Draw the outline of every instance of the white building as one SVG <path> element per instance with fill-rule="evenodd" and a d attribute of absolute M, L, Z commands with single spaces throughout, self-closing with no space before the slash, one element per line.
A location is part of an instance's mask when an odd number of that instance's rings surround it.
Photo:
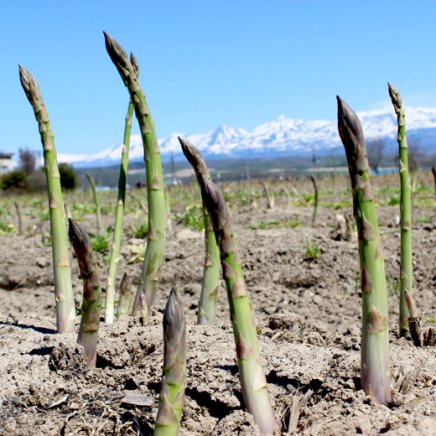
<path fill-rule="evenodd" d="M 13 170 L 13 163 L 12 159 L 13 153 L 6 153 L 0 152 L 0 174 L 3 174 L 9 172 Z"/>

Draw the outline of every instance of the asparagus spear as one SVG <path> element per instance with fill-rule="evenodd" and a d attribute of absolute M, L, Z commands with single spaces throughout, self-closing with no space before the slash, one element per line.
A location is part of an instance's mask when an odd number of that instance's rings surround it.
<path fill-rule="evenodd" d="M 101 211 L 99 198 L 94 181 L 90 173 L 86 172 L 85 174 L 91 188 L 93 195 L 94 202 L 96 210 L 96 231 L 97 235 L 101 235 Z"/>
<path fill-rule="evenodd" d="M 113 237 L 109 263 L 106 298 L 105 322 L 111 324 L 114 319 L 114 306 L 115 284 L 121 245 L 121 239 L 123 224 L 123 218 L 126 195 L 126 186 L 128 165 L 131 130 L 134 105 L 130 99 L 125 122 L 122 155 L 121 160 L 118 184 L 118 193 Z M 130 55 L 130 61 L 135 70 L 137 77 L 139 74 L 139 67 L 135 57 L 132 52 Z"/>
<path fill-rule="evenodd" d="M 186 374 L 186 323 L 182 304 L 177 295 L 175 289 L 172 289 L 165 308 L 163 320 L 164 342 L 164 358 L 162 382 L 159 400 L 159 408 L 156 421 L 154 436 L 170 436 L 179 434 L 180 420 L 184 405 Z"/>
<path fill-rule="evenodd" d="M 83 301 L 80 328 L 77 342 L 84 347 L 84 355 L 87 367 L 91 368 L 95 367 L 97 350 L 98 334 L 100 319 L 100 307 L 99 302 L 101 291 L 97 265 L 93 253 L 92 246 L 90 242 L 88 234 L 81 226 L 71 219 L 69 219 L 69 237 L 77 258 L 83 284 Z"/>
<path fill-rule="evenodd" d="M 435 196 L 436 194 L 436 168 L 434 167 L 432 167 L 432 171 L 434 182 L 435 192 Z"/>
<path fill-rule="evenodd" d="M 409 313 L 405 295 L 405 290 L 412 291 L 413 287 L 412 245 L 411 222 L 411 189 L 408 156 L 408 148 L 405 123 L 405 115 L 402 103 L 402 99 L 398 91 L 392 84 L 388 83 L 389 94 L 397 117 L 398 128 L 399 160 L 400 182 L 401 189 L 400 200 L 400 230 L 401 234 L 400 251 L 400 305 L 399 309 L 400 313 L 399 326 L 400 335 L 409 338 L 411 337 L 408 321 L 409 319 Z"/>
<path fill-rule="evenodd" d="M 274 413 L 270 403 L 266 379 L 262 369 L 260 352 L 254 318 L 244 280 L 242 267 L 237 250 L 236 236 L 233 230 L 228 209 L 223 196 L 219 189 L 202 173 L 198 179 L 200 185 L 203 201 L 210 215 L 217 242 L 220 250 L 221 263 L 229 301 L 230 313 L 236 347 L 237 360 L 243 396 L 247 409 L 253 416 L 263 434 L 273 434 L 276 427 Z M 195 156 L 201 153 L 189 143 L 185 143 L 183 150 L 189 161 L 195 161 Z"/>
<path fill-rule="evenodd" d="M 123 48 L 106 33 L 104 33 L 106 46 L 108 53 L 130 94 L 130 98 L 134 105 L 136 117 L 139 124 L 143 143 L 146 172 L 147 192 L 149 211 L 148 217 L 149 231 L 147 237 L 147 244 L 143 268 L 141 275 L 141 282 L 135 297 L 133 312 L 134 317 L 138 314 L 141 301 L 141 293 L 145 296 L 148 314 L 154 302 L 164 257 L 166 234 L 166 208 L 162 168 L 158 143 L 153 120 L 151 116 L 145 96 L 140 86 L 135 69 Z"/>
<path fill-rule="evenodd" d="M 216 310 L 216 304 L 220 275 L 220 254 L 210 216 L 203 201 L 203 213 L 205 229 L 205 259 L 201 293 L 198 307 L 197 320 L 197 324 L 211 324 L 215 322 Z M 194 169 L 197 179 L 201 183 L 201 176 L 211 180 L 207 166 L 198 150 L 189 142 L 178 137 L 180 144 L 185 155 Z"/>
<path fill-rule="evenodd" d="M 130 308 L 131 304 L 132 292 L 131 294 L 132 283 L 126 272 L 122 279 L 120 286 L 120 293 L 118 305 L 117 316 L 117 321 L 128 318 L 130 314 Z"/>
<path fill-rule="evenodd" d="M 391 375 L 389 353 L 388 326 L 388 309 L 384 260 L 378 226 L 376 211 L 370 184 L 370 172 L 361 124 L 357 116 L 344 101 L 337 97 L 338 103 L 338 130 L 346 152 L 352 188 L 354 217 L 358 231 L 360 268 L 361 269 L 362 309 L 361 377 L 362 388 L 379 403 L 387 403 L 391 397 Z"/>
<path fill-rule="evenodd" d="M 317 182 L 316 184 L 316 180 L 312 175 L 310 176 L 314 189 L 314 208 L 312 218 L 312 227 L 315 227 L 316 223 L 317 216 L 318 210 L 318 206 L 319 200 Z"/>
<path fill-rule="evenodd" d="M 55 286 L 56 313 L 57 333 L 74 332 L 75 324 L 75 311 L 70 269 L 69 250 L 65 213 L 54 139 L 47 111 L 37 82 L 31 74 L 23 67 L 19 66 L 21 84 L 32 107 L 38 124 L 44 153 L 45 170 L 47 182 L 49 205 L 50 225 Z"/>

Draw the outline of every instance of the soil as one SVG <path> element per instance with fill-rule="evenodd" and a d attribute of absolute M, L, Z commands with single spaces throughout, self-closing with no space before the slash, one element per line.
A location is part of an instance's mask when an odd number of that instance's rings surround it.
<path fill-rule="evenodd" d="M 143 327 L 134 319 L 109 325 L 101 323 L 97 369 L 85 370 L 76 334 L 55 334 L 55 307 L 50 249 L 38 232 L 27 231 L 26 236 L 9 235 L 0 237 L 0 384 L 0 435 L 149 434 L 153 431 L 162 370 L 162 312 L 171 287 L 176 286 L 184 304 L 187 321 L 187 371 L 186 404 L 181 423 L 181 435 L 259 435 L 250 413 L 245 412 L 238 378 L 233 337 L 224 287 L 219 288 L 216 326 L 196 326 L 196 312 L 201 283 L 203 256 L 203 233 L 186 227 L 181 221 L 174 220 L 168 237 L 165 262 L 159 287 L 159 294 L 149 323 Z M 357 241 L 333 240 L 336 210 L 321 207 L 315 229 L 310 226 L 312 211 L 310 207 L 289 208 L 282 197 L 272 210 L 260 199 L 256 208 L 246 205 L 232 211 L 247 285 L 257 322 L 263 362 L 272 401 L 281 434 L 322 435 L 382 434 L 405 435 L 436 435 L 436 347 L 417 347 L 397 335 L 399 258 L 398 206 L 379 208 L 390 304 L 390 344 L 393 379 L 393 400 L 387 405 L 377 405 L 360 390 L 360 306 Z M 413 226 L 415 298 L 425 329 L 436 319 L 436 230 L 435 207 L 413 210 L 421 221 Z M 125 237 L 117 282 L 126 270 L 137 284 L 141 263 L 128 264 L 130 253 L 127 246 L 139 242 Z M 275 222 L 286 218 L 302 222 L 297 228 L 252 229 L 260 222 Z M 73 258 L 73 283 L 78 302 L 82 289 L 77 267 Z M 308 239 L 320 249 L 318 257 L 310 260 L 306 252 Z M 83 225 L 88 228 L 94 228 L 94 216 L 86 216 Z M 101 282 L 106 283 L 104 260 L 101 256 Z M 25 227 L 30 230 L 36 221 L 26 216 Z M 111 224 L 112 217 L 104 216 L 106 226 Z M 126 226 L 134 219 L 126 216 Z"/>

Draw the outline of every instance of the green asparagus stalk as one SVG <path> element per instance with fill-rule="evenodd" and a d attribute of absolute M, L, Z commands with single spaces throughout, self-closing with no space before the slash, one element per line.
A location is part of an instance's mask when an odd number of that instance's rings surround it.
<path fill-rule="evenodd" d="M 422 346 L 421 335 L 422 331 L 421 330 L 420 321 L 418 315 L 417 309 L 412 295 L 405 290 L 404 294 L 409 313 L 410 315 L 408 320 L 408 324 L 412 340 L 417 347 Z"/>
<path fill-rule="evenodd" d="M 274 192 L 269 190 L 266 184 L 262 179 L 261 182 L 260 182 L 263 188 L 265 196 L 267 200 L 267 205 L 268 209 L 273 209 L 275 205 L 275 197 Z"/>
<path fill-rule="evenodd" d="M 38 124 L 43 147 L 49 204 L 50 225 L 55 285 L 56 315 L 57 333 L 74 332 L 75 324 L 75 312 L 71 276 L 71 272 L 69 256 L 69 248 L 65 212 L 60 180 L 60 176 L 57 161 L 57 155 L 54 142 L 54 136 L 52 132 L 47 110 L 43 101 L 38 84 L 32 75 L 23 67 L 19 66 L 21 84 L 32 107 Z"/>
<path fill-rule="evenodd" d="M 23 235 L 23 231 L 22 216 L 20 208 L 18 202 L 14 201 L 14 205 L 16 212 L 18 224 L 18 235 L 21 236 Z"/>
<path fill-rule="evenodd" d="M 316 223 L 317 216 L 318 212 L 318 205 L 319 201 L 318 190 L 317 184 L 315 178 L 312 176 L 310 176 L 314 189 L 314 206 L 312 218 L 312 227 L 315 227 Z"/>
<path fill-rule="evenodd" d="M 401 188 L 400 199 L 400 232 L 401 236 L 400 247 L 400 302 L 399 309 L 400 313 L 399 324 L 399 333 L 401 337 L 411 338 L 408 320 L 409 320 L 409 312 L 405 296 L 405 290 L 413 294 L 412 238 L 411 193 L 411 187 L 408 156 L 408 148 L 405 123 L 405 114 L 402 103 L 402 99 L 398 91 L 392 84 L 388 83 L 389 94 L 397 117 L 398 130 L 399 158 L 400 184 Z"/>
<path fill-rule="evenodd" d="M 436 168 L 434 167 L 432 167 L 432 172 L 434 181 L 435 195 L 436 197 Z"/>
<path fill-rule="evenodd" d="M 358 242 L 361 273 L 362 307 L 361 377 L 361 384 L 365 392 L 373 397 L 376 402 L 383 404 L 388 402 L 391 397 L 391 374 L 389 352 L 388 327 L 388 308 L 384 260 L 378 225 L 377 216 L 370 184 L 370 172 L 361 124 L 357 116 L 344 101 L 337 97 L 338 103 L 338 130 L 346 152 L 351 182 L 353 201 L 353 210 L 358 232 Z"/>
<path fill-rule="evenodd" d="M 77 258 L 83 285 L 83 299 L 80 328 L 77 342 L 84 347 L 84 357 L 88 368 L 94 368 L 96 364 L 98 333 L 100 321 L 100 307 L 99 302 L 101 290 L 98 271 L 98 267 L 94 258 L 92 247 L 88 234 L 81 226 L 71 219 L 69 219 L 69 237 L 73 248 Z"/>
<path fill-rule="evenodd" d="M 119 300 L 118 304 L 117 317 L 117 321 L 119 321 L 128 318 L 130 314 L 131 301 L 132 297 L 132 283 L 126 272 L 122 279 L 120 286 Z"/>
<path fill-rule="evenodd" d="M 130 98 L 134 105 L 143 143 L 146 172 L 148 206 L 149 212 L 148 217 L 149 231 L 147 237 L 147 244 L 140 285 L 136 294 L 133 309 L 134 317 L 138 314 L 142 294 L 144 294 L 148 313 L 149 313 L 155 299 L 162 266 L 164 258 L 166 235 L 166 208 L 162 167 L 159 147 L 154 125 L 145 96 L 140 86 L 135 69 L 121 46 L 106 33 L 104 33 L 107 51 L 130 94 Z"/>
<path fill-rule="evenodd" d="M 203 201 L 203 212 L 205 231 L 205 255 L 202 285 L 197 315 L 197 324 L 214 324 L 216 315 L 216 305 L 217 295 L 220 277 L 220 254 L 210 216 Z M 178 137 L 180 144 L 185 155 L 192 166 L 198 180 L 201 184 L 201 176 L 211 180 L 207 166 L 198 150 L 189 142 Z"/>
<path fill-rule="evenodd" d="M 236 348 L 237 360 L 243 396 L 247 409 L 253 416 L 263 434 L 273 434 L 276 428 L 274 413 L 270 403 L 265 375 L 262 368 L 260 352 L 254 318 L 244 280 L 242 267 L 237 250 L 236 236 L 233 230 L 227 205 L 221 191 L 202 173 L 198 179 L 201 189 L 203 201 L 210 215 L 217 242 L 220 250 L 221 264 L 225 281 Z M 185 142 L 183 150 L 189 161 L 195 161 L 194 156 L 200 153 L 191 145 Z"/>
<path fill-rule="evenodd" d="M 90 173 L 86 172 L 85 174 L 87 178 L 93 194 L 93 197 L 96 210 L 96 231 L 97 235 L 100 235 L 102 226 L 101 223 L 101 211 L 99 197 L 94 181 Z"/>
<path fill-rule="evenodd" d="M 154 436 L 175 436 L 179 434 L 180 420 L 183 411 L 185 394 L 186 372 L 186 323 L 182 304 L 177 295 L 175 289 L 172 289 L 164 312 L 163 323 L 164 345 L 164 355 L 163 372 L 160 396 L 159 399 L 159 408 L 156 421 Z"/>
<path fill-rule="evenodd" d="M 115 285 L 116 277 L 120 255 L 122 230 L 123 228 L 123 218 L 126 196 L 126 186 L 129 154 L 132 120 L 134 109 L 133 101 L 130 101 L 128 107 L 125 123 L 122 153 L 118 184 L 118 189 L 117 204 L 115 212 L 115 220 L 113 237 L 109 262 L 106 296 L 105 322 L 109 324 L 113 323 L 114 319 L 114 305 Z M 138 77 L 139 74 L 139 67 L 135 57 L 132 52 L 130 56 L 130 61 Z"/>

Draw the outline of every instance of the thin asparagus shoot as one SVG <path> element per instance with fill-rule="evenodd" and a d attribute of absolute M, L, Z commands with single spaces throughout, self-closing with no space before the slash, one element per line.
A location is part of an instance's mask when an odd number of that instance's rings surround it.
<path fill-rule="evenodd" d="M 399 335 L 407 338 L 411 337 L 408 320 L 409 320 L 409 313 L 405 296 L 405 289 L 412 293 L 413 287 L 412 245 L 412 237 L 411 186 L 408 157 L 408 147 L 405 122 L 405 114 L 401 96 L 398 91 L 392 84 L 388 83 L 389 94 L 397 117 L 398 130 L 399 160 L 400 184 L 401 189 L 400 198 L 400 233 L 401 237 L 400 244 L 400 294 L 399 309 L 400 313 L 399 324 Z"/>
<path fill-rule="evenodd" d="M 90 173 L 86 172 L 85 174 L 86 176 L 92 191 L 93 195 L 94 202 L 96 210 L 96 231 L 97 235 L 100 235 L 102 226 L 101 223 L 101 210 L 99 196 L 93 179 Z"/>
<path fill-rule="evenodd" d="M 77 259 L 83 284 L 83 300 L 81 312 L 81 322 L 77 342 L 84 347 L 84 357 L 88 368 L 94 368 L 96 364 L 98 335 L 100 320 L 100 307 L 99 302 L 101 291 L 97 264 L 95 260 L 88 234 L 84 228 L 71 219 L 69 219 L 69 237 Z"/>
<path fill-rule="evenodd" d="M 377 216 L 370 184 L 370 172 L 361 124 L 357 116 L 344 101 L 337 97 L 338 105 L 338 130 L 346 152 L 351 182 L 353 201 L 353 210 L 358 232 L 358 241 L 361 276 L 362 304 L 361 378 L 361 384 L 364 391 L 373 397 L 377 403 L 384 404 L 391 400 L 391 374 L 389 352 L 388 327 L 388 308 L 384 260 L 378 225 Z"/>
<path fill-rule="evenodd" d="M 312 218 L 312 227 L 315 227 L 316 225 L 317 216 L 318 212 L 318 205 L 319 201 L 318 188 L 316 181 L 316 180 L 312 175 L 310 176 L 314 189 L 314 206 Z"/>
<path fill-rule="evenodd" d="M 122 154 L 119 174 L 118 187 L 117 204 L 115 212 L 115 219 L 113 237 L 109 261 L 106 297 L 105 322 L 109 324 L 113 323 L 114 319 L 114 302 L 116 277 L 120 255 L 122 230 L 123 228 L 123 219 L 126 196 L 126 188 L 128 165 L 132 121 L 134 106 L 130 99 L 125 120 Z M 135 57 L 131 52 L 130 59 L 132 65 L 135 69 L 136 74 L 139 75 L 139 67 Z"/>
<path fill-rule="evenodd" d="M 19 202 L 14 201 L 14 205 L 16 212 L 18 224 L 18 235 L 21 236 L 23 235 L 23 231 L 22 216 L 20 207 L 18 203 Z"/>
<path fill-rule="evenodd" d="M 67 228 L 59 171 L 53 133 L 51 127 L 49 117 L 37 81 L 24 67 L 19 66 L 19 71 L 21 84 L 32 107 L 39 129 L 44 155 L 45 170 L 47 182 L 52 250 L 55 290 L 57 333 L 73 332 L 75 328 L 75 311 L 71 277 Z"/>
<path fill-rule="evenodd" d="M 148 229 L 146 250 L 141 277 L 141 281 L 136 294 L 133 309 L 133 315 L 137 316 L 139 312 L 142 294 L 144 295 L 148 314 L 155 300 L 158 283 L 164 258 L 166 235 L 166 207 L 162 167 L 159 148 L 153 120 L 144 94 L 138 80 L 135 69 L 123 48 L 112 38 L 108 34 L 104 33 L 107 52 L 118 71 L 129 92 L 131 100 L 134 105 L 143 143 L 146 172 L 147 193 L 149 214 L 148 215 Z"/>
<path fill-rule="evenodd" d="M 434 181 L 435 197 L 436 195 L 436 167 L 432 167 L 432 173 Z"/>
<path fill-rule="evenodd" d="M 254 318 L 245 284 L 241 262 L 238 253 L 235 234 L 232 227 L 229 211 L 221 192 L 206 176 L 202 175 L 199 179 L 203 201 L 210 215 L 216 238 L 220 250 L 221 264 L 226 287 L 236 348 L 237 360 L 242 391 L 247 410 L 251 413 L 263 434 L 273 434 L 276 428 L 274 413 L 270 403 L 266 379 L 262 368 L 260 352 Z M 192 145 L 185 143 L 184 152 L 190 162 L 194 159 L 193 155 L 200 153 Z"/>
<path fill-rule="evenodd" d="M 180 420 L 183 411 L 185 394 L 186 372 L 186 324 L 183 310 L 183 306 L 177 295 L 175 289 L 172 289 L 165 308 L 163 320 L 164 348 L 164 355 L 163 372 L 161 388 L 159 400 L 159 408 L 156 421 L 154 436 L 175 436 L 179 434 Z"/>
<path fill-rule="evenodd" d="M 130 315 L 130 309 L 133 295 L 132 294 L 132 282 L 126 272 L 122 279 L 120 286 L 119 299 L 117 313 L 117 321 L 119 321 L 128 318 Z"/>
<path fill-rule="evenodd" d="M 205 257 L 201 293 L 198 306 L 197 319 L 197 324 L 214 324 L 216 315 L 216 305 L 220 276 L 220 254 L 210 216 L 210 215 L 203 201 L 203 212 L 205 231 Z M 198 180 L 201 184 L 201 176 L 211 180 L 208 169 L 199 151 L 189 142 L 178 137 L 180 144 L 185 155 L 192 166 Z"/>

